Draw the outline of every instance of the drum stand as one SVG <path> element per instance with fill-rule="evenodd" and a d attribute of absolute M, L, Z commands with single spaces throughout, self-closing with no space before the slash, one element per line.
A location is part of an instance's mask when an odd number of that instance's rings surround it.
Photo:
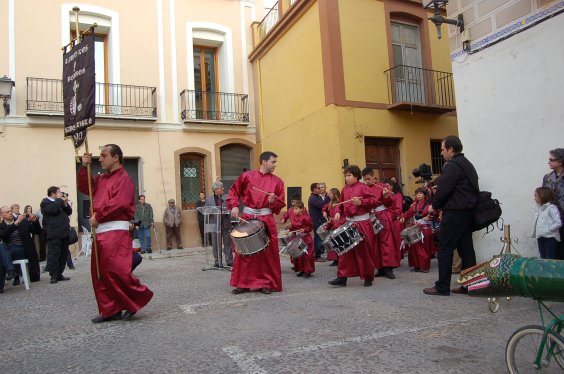
<path fill-rule="evenodd" d="M 225 266 L 223 264 L 223 215 L 231 213 L 223 207 L 224 200 L 220 198 L 221 202 L 221 206 L 206 206 L 197 208 L 204 216 L 204 247 L 208 247 L 211 244 L 212 250 L 212 256 L 214 251 L 213 242 L 208 244 L 208 240 L 209 234 L 215 235 L 215 240 L 217 251 L 217 262 L 218 266 L 207 266 L 202 268 L 202 271 L 212 270 L 227 271 L 231 272 L 231 267 Z M 208 253 L 206 250 L 206 266 L 208 263 Z"/>

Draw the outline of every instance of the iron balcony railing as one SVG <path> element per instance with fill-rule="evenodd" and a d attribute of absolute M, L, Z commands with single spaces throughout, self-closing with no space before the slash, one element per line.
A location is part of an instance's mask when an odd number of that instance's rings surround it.
<path fill-rule="evenodd" d="M 240 94 L 219 92 L 212 92 L 197 90 L 184 90 L 180 93 L 181 101 L 181 118 L 186 121 L 191 120 L 227 121 L 244 122 L 249 122 L 249 114 L 248 95 L 244 94 Z"/>
<path fill-rule="evenodd" d="M 438 71 L 403 65 L 398 65 L 385 71 L 387 76 L 389 100 L 390 104 L 406 103 L 417 104 L 424 106 L 429 106 L 451 108 L 455 108 L 455 99 L 452 73 Z"/>
<path fill-rule="evenodd" d="M 96 83 L 96 115 L 103 117 L 146 119 L 157 120 L 156 87 L 151 87 L 104 83 Z M 63 104 L 63 93 L 62 80 L 56 79 L 35 78 L 27 77 L 27 101 L 26 110 L 28 114 L 58 114 L 62 115 L 64 111 Z"/>
<path fill-rule="evenodd" d="M 258 26 L 259 32 L 259 36 L 260 40 L 264 39 L 264 38 L 269 31 L 275 26 L 279 19 L 279 12 L 278 8 L 279 4 L 276 2 L 260 23 Z"/>

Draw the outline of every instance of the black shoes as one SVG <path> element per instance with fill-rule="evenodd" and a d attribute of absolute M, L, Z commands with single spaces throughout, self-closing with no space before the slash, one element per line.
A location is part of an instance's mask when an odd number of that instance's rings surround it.
<path fill-rule="evenodd" d="M 296 276 L 299 277 L 303 277 L 304 276 L 304 272 L 301 272 L 301 271 L 297 273 Z"/>
<path fill-rule="evenodd" d="M 345 287 L 347 282 L 347 278 L 343 277 L 338 277 L 328 282 L 329 285 L 336 286 Z"/>
<path fill-rule="evenodd" d="M 330 266 L 338 266 L 338 262 L 339 261 L 335 260 L 330 264 L 328 265 Z"/>
<path fill-rule="evenodd" d="M 388 269 L 387 271 L 386 269 L 385 276 L 389 279 L 394 279 L 396 278 L 394 274 L 392 269 Z"/>
<path fill-rule="evenodd" d="M 445 296 L 449 296 L 450 294 L 451 293 L 446 293 L 440 292 L 435 288 L 437 287 L 430 287 L 432 288 L 427 288 L 423 289 L 423 293 L 428 295 Z"/>
<path fill-rule="evenodd" d="M 250 292 L 250 289 L 248 288 L 236 288 L 232 290 L 232 294 L 240 294 L 248 292 Z"/>
<path fill-rule="evenodd" d="M 411 272 L 420 272 L 422 271 L 418 268 L 414 268 L 409 271 Z"/>
<path fill-rule="evenodd" d="M 377 273 L 375 273 L 374 277 L 382 277 L 386 276 L 386 274 L 384 270 L 385 269 L 378 269 Z"/>
<path fill-rule="evenodd" d="M 71 270 L 76 270 L 75 266 L 73 265 L 68 265 L 68 268 Z"/>
<path fill-rule="evenodd" d="M 215 261 L 214 266 L 215 268 L 219 268 L 220 267 L 218 263 L 216 262 Z"/>
<path fill-rule="evenodd" d="M 8 280 L 8 281 L 14 278 L 15 276 L 15 270 L 11 269 L 13 270 L 8 271 L 6 276 L 6 280 Z"/>
<path fill-rule="evenodd" d="M 50 280 L 50 284 L 54 284 L 58 283 L 58 278 L 54 277 L 53 276 Z"/>
<path fill-rule="evenodd" d="M 373 285 L 373 281 L 371 280 L 365 280 L 364 283 L 364 287 L 369 287 Z"/>
<path fill-rule="evenodd" d="M 373 276 L 378 277 L 386 277 L 389 279 L 395 279 L 395 276 L 392 268 L 387 268 L 385 267 L 381 269 L 378 269 L 378 272 Z"/>
<path fill-rule="evenodd" d="M 152 253 L 152 249 L 147 249 L 147 253 Z"/>
<path fill-rule="evenodd" d="M 14 286 L 20 285 L 20 281 L 19 277 L 15 277 L 12 284 Z"/>
<path fill-rule="evenodd" d="M 131 312 L 126 310 L 121 317 L 121 319 L 127 321 L 131 319 L 136 313 L 135 312 Z"/>
<path fill-rule="evenodd" d="M 61 274 L 57 279 L 59 281 L 67 281 L 71 279 L 68 277 L 66 277 Z"/>
<path fill-rule="evenodd" d="M 261 288 L 260 291 L 261 292 L 264 294 L 271 294 L 271 290 L 267 288 Z"/>
<path fill-rule="evenodd" d="M 305 277 L 306 279 L 311 277 L 311 273 L 304 273 L 303 275 L 304 279 Z"/>
<path fill-rule="evenodd" d="M 233 265 L 233 263 L 231 262 L 227 262 L 227 266 L 230 267 L 234 266 Z"/>
<path fill-rule="evenodd" d="M 123 313 L 119 312 L 109 317 L 104 317 L 100 315 L 93 318 L 91 319 L 92 323 L 102 323 L 111 321 L 120 320 L 122 319 L 122 314 Z M 131 317 L 132 316 L 128 317 L 131 318 Z M 128 313 L 130 312 L 125 312 Z"/>

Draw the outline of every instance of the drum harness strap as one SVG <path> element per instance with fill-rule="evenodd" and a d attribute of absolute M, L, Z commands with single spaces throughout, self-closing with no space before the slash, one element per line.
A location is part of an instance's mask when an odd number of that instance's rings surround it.
<path fill-rule="evenodd" d="M 272 210 L 269 208 L 254 209 L 249 207 L 244 207 L 243 209 L 243 213 L 252 215 L 257 216 L 262 216 L 272 214 Z"/>
<path fill-rule="evenodd" d="M 385 206 L 382 204 L 380 205 L 375 208 L 374 209 L 375 212 L 379 212 L 387 209 L 386 206 Z"/>
<path fill-rule="evenodd" d="M 346 220 L 349 221 L 353 221 L 355 222 L 367 220 L 370 218 L 369 213 L 365 213 L 365 214 L 353 216 L 351 217 L 346 217 Z"/>

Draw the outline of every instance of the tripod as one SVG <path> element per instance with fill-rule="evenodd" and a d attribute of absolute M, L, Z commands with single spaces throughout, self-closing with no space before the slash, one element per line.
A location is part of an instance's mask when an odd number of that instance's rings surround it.
<path fill-rule="evenodd" d="M 231 267 L 223 265 L 223 249 L 224 245 L 223 236 L 223 224 L 224 220 L 223 216 L 231 213 L 227 209 L 223 207 L 224 201 L 220 197 L 220 206 L 206 206 L 197 208 L 204 216 L 204 247 L 212 246 L 212 251 L 216 251 L 217 255 L 217 265 L 203 267 L 202 271 L 212 270 L 231 271 Z M 208 237 L 213 234 L 212 243 L 208 243 Z M 206 254 L 206 264 L 208 263 L 207 258 L 207 251 Z"/>

